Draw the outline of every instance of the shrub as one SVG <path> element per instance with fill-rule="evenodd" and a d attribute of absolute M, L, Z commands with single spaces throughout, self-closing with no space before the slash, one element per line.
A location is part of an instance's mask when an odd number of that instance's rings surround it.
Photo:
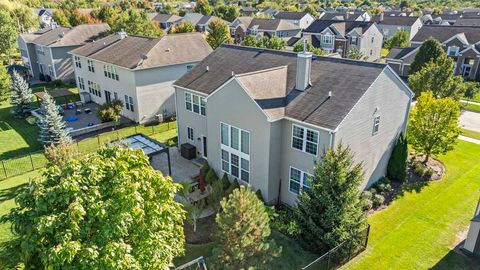
<path fill-rule="evenodd" d="M 211 185 L 216 181 L 218 180 L 218 177 L 215 172 L 211 167 L 206 175 L 205 180 L 206 183 Z"/>
<path fill-rule="evenodd" d="M 209 165 L 208 162 L 205 162 L 202 166 L 200 170 L 205 174 L 203 175 L 207 175 L 208 171 L 209 173 L 210 167 Z"/>
<path fill-rule="evenodd" d="M 430 180 L 432 176 L 435 172 L 432 168 L 426 168 L 424 171 L 423 178 L 426 180 Z"/>
<path fill-rule="evenodd" d="M 367 211 L 373 208 L 373 203 L 371 199 L 364 199 L 364 208 L 362 208 L 366 211 Z"/>
<path fill-rule="evenodd" d="M 237 179 L 234 179 L 230 186 L 226 192 L 226 196 L 227 196 L 232 193 L 235 189 L 240 188 L 240 187 L 239 183 Z"/>
<path fill-rule="evenodd" d="M 50 82 L 50 85 L 54 87 L 59 87 L 63 86 L 63 82 L 61 80 L 57 79 L 58 80 L 54 80 Z"/>
<path fill-rule="evenodd" d="M 387 168 L 387 175 L 392 179 L 397 181 L 402 182 L 406 179 L 407 173 L 407 156 L 408 158 L 407 140 L 401 133 L 395 145 L 389 160 Z"/>
<path fill-rule="evenodd" d="M 415 173 L 416 174 L 421 177 L 423 177 L 425 172 L 425 167 L 421 162 L 417 161 L 416 160 L 413 164 L 413 168 Z"/>
<path fill-rule="evenodd" d="M 380 193 L 384 195 L 392 191 L 391 182 L 387 177 L 382 177 L 375 185 L 374 187 L 378 193 Z"/>
<path fill-rule="evenodd" d="M 68 141 L 61 140 L 58 145 L 51 144 L 50 146 L 45 146 L 45 156 L 49 162 L 49 165 L 56 165 L 62 167 L 66 165 L 69 161 L 73 159 L 77 159 L 80 157 L 80 153 L 75 145 Z"/>
<path fill-rule="evenodd" d="M 379 194 L 375 194 L 372 198 L 372 202 L 374 207 L 378 207 L 384 203 L 385 199 L 383 195 Z"/>
<path fill-rule="evenodd" d="M 228 188 L 229 188 L 231 184 L 228 178 L 228 176 L 225 172 L 221 180 L 222 186 L 224 191 L 228 190 Z"/>
<path fill-rule="evenodd" d="M 272 208 L 274 213 L 273 214 L 271 218 L 271 227 L 284 234 L 289 236 L 294 237 L 300 232 L 300 228 L 294 218 L 294 212 L 289 208 L 284 207 L 286 208 L 276 209 Z"/>
<path fill-rule="evenodd" d="M 264 200 L 260 189 L 258 189 L 255 193 L 259 200 L 263 202 L 266 202 Z"/>
<path fill-rule="evenodd" d="M 123 108 L 123 104 L 122 101 L 118 100 L 114 100 L 113 102 L 109 103 L 105 103 L 101 105 L 98 112 L 98 116 L 101 120 L 103 122 L 110 122 L 114 121 L 116 122 L 120 120 L 120 114 Z"/>

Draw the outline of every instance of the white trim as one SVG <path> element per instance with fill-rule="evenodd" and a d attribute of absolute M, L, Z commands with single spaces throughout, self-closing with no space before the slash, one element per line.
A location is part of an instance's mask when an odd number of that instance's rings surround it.
<path fill-rule="evenodd" d="M 252 139 L 251 132 L 249 131 L 220 121 L 219 129 L 220 135 L 220 167 L 221 171 L 226 173 L 231 176 L 239 180 L 243 183 L 249 184 L 251 185 L 252 180 L 251 173 L 252 175 L 251 168 L 251 143 Z M 231 131 L 232 127 L 237 129 L 239 131 L 238 140 L 239 138 L 238 150 L 231 147 Z M 238 171 L 239 175 L 235 176 L 231 174 L 231 154 L 238 156 Z M 248 146 L 248 154 L 242 152 L 242 142 L 241 135 L 243 130 L 248 134 L 249 139 Z M 243 180 L 241 175 L 242 171 L 241 163 L 242 159 L 248 161 L 248 182 Z M 228 146 L 222 143 L 222 124 L 228 126 Z M 222 151 L 226 151 L 229 155 L 228 158 L 228 162 L 229 166 L 228 171 L 223 170 L 223 166 Z"/>
<path fill-rule="evenodd" d="M 292 124 L 291 133 L 291 140 L 290 147 L 295 150 L 316 157 L 318 156 L 318 150 L 320 143 L 320 133 L 316 130 L 315 130 L 305 127 L 299 126 L 301 125 Z M 307 139 L 307 134 L 308 130 L 309 130 L 316 133 L 317 135 L 316 149 L 316 153 L 314 154 L 310 153 L 306 151 Z M 302 128 L 304 131 L 304 135 L 302 139 L 303 143 L 302 144 L 302 150 L 298 149 L 293 147 L 293 140 L 294 136 L 293 133 L 294 127 Z"/>
<path fill-rule="evenodd" d="M 466 41 L 462 39 L 460 33 L 456 34 L 450 38 L 448 39 L 443 42 L 441 42 L 441 44 L 447 46 L 446 43 L 447 43 L 455 39 L 458 39 L 461 43 L 465 45 L 469 45 L 468 42 L 464 42 Z"/>
<path fill-rule="evenodd" d="M 191 127 L 187 125 L 186 127 L 187 129 L 187 140 L 191 142 L 195 143 L 194 128 Z M 190 136 L 189 132 L 190 128 L 192 132 L 192 137 L 194 138 L 190 139 L 189 136 Z"/>
<path fill-rule="evenodd" d="M 275 122 L 281 120 L 286 120 L 303 125 L 310 126 L 310 127 L 325 131 L 330 132 L 331 132 L 335 133 L 336 131 L 329 128 L 327 128 L 312 124 L 289 117 L 285 117 L 278 119 L 271 122 Z"/>

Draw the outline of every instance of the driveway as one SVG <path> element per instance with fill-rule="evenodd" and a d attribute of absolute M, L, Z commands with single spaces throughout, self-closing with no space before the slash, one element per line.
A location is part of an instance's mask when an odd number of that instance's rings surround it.
<path fill-rule="evenodd" d="M 466 129 L 475 131 L 480 132 L 480 113 L 478 113 L 467 111 L 463 111 L 459 119 L 460 126 L 461 126 Z"/>
<path fill-rule="evenodd" d="M 180 153 L 177 147 L 172 147 L 169 149 L 170 153 L 172 174 L 171 176 L 174 182 L 181 183 L 191 183 L 192 181 L 191 177 L 199 173 L 200 167 L 191 161 L 181 157 Z M 168 175 L 168 163 L 166 154 L 160 154 L 153 157 L 151 164 L 154 168 L 161 171 L 164 175 Z"/>

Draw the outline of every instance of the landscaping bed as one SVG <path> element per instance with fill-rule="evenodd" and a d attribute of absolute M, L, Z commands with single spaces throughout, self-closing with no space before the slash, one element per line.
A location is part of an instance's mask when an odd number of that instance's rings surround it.
<path fill-rule="evenodd" d="M 185 221 L 184 227 L 185 239 L 186 243 L 191 244 L 204 244 L 208 243 L 213 242 L 213 234 L 216 230 L 217 226 L 215 220 L 215 215 L 211 215 L 206 217 L 202 218 L 197 221 L 197 227 L 196 232 L 193 231 L 193 227 L 194 226 Z"/>

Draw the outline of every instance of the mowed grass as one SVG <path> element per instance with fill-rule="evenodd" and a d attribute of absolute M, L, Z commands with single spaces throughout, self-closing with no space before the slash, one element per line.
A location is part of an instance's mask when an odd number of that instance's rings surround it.
<path fill-rule="evenodd" d="M 466 104 L 468 103 L 462 103 L 462 104 L 461 108 L 465 110 L 475 112 L 479 112 L 480 114 L 480 105 L 478 105 L 470 103 Z"/>
<path fill-rule="evenodd" d="M 480 145 L 462 141 L 458 141 L 455 150 L 440 158 L 447 168 L 446 176 L 442 180 L 430 183 L 426 186 L 407 191 L 391 204 L 388 208 L 369 217 L 369 222 L 372 226 L 368 249 L 343 268 L 347 269 L 478 269 L 478 265 L 473 267 L 465 257 L 451 250 L 465 235 L 458 236 L 466 230 L 472 217 L 479 197 L 478 192 L 480 188 Z"/>
<path fill-rule="evenodd" d="M 471 98 L 463 98 L 463 99 L 472 101 L 476 102 L 480 102 L 480 94 L 475 95 L 473 98 L 469 99 Z"/>
<path fill-rule="evenodd" d="M 470 130 L 465 129 L 461 129 L 461 135 L 472 138 L 480 140 L 480 132 L 478 132 Z"/>

